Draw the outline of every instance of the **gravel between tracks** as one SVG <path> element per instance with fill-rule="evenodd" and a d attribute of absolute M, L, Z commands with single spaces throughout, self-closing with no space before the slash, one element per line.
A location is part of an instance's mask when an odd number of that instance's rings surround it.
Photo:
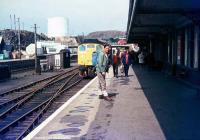
<path fill-rule="evenodd" d="M 59 73 L 59 71 L 49 72 L 44 72 L 40 74 L 42 75 L 35 74 L 35 72 L 33 71 L 26 71 L 28 72 L 16 73 L 18 74 L 13 74 L 9 80 L 1 81 L 0 84 L 0 93 L 5 92 L 7 91 L 18 87 L 29 83 L 32 82 L 40 80 L 47 77 L 52 76 L 58 73 Z"/>

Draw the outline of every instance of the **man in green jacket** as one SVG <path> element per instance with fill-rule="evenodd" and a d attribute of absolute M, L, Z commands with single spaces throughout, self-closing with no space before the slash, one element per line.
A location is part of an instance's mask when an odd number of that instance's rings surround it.
<path fill-rule="evenodd" d="M 112 100 L 109 96 L 108 98 L 108 94 L 106 90 L 106 83 L 105 76 L 106 78 L 106 73 L 108 70 L 108 57 L 109 49 L 109 45 L 104 45 L 104 47 L 103 51 L 99 52 L 97 60 L 96 70 L 99 82 L 99 88 L 101 92 L 101 93 L 100 97 L 104 97 L 102 98 L 108 101 L 112 101 Z"/>

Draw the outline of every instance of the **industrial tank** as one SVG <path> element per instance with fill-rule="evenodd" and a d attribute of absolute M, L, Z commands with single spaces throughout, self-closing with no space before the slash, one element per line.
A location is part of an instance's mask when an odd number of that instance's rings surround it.
<path fill-rule="evenodd" d="M 68 27 L 67 23 L 67 19 L 63 17 L 55 17 L 51 18 L 48 18 L 48 37 L 60 37 L 67 36 L 68 32 L 67 34 L 67 25 Z"/>

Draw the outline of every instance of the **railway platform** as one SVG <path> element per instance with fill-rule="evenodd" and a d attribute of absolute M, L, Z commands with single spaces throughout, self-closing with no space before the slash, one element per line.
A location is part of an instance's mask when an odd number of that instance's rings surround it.
<path fill-rule="evenodd" d="M 94 79 L 86 86 L 54 113 L 45 121 L 34 130 L 26 137 L 24 139 L 26 140 L 31 139 L 35 140 L 42 139 L 68 139 L 77 140 L 81 139 L 92 140 L 143 140 L 188 139 L 196 139 L 200 138 L 200 120 L 199 122 L 200 112 L 198 108 L 200 102 L 196 90 L 172 77 L 156 71 L 149 71 L 134 65 L 133 69 L 129 70 L 129 77 L 119 76 L 119 78 L 113 77 L 111 69 L 107 77 L 107 82 L 108 92 L 117 95 L 113 97 L 114 101 L 110 102 L 98 99 L 97 88 L 97 78 Z"/>

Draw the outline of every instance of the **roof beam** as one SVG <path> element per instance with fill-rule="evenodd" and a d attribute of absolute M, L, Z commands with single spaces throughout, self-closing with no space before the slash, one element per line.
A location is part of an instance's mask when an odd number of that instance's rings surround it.
<path fill-rule="evenodd" d="M 137 9 L 136 14 L 186 14 L 184 13 L 191 14 L 200 13 L 200 9 L 184 9 L 186 10 L 178 9 L 147 9 L 143 10 L 138 10 Z"/>
<path fill-rule="evenodd" d="M 136 27 L 142 27 L 140 28 L 145 27 L 159 28 L 174 28 L 174 26 L 169 24 L 133 24 L 134 29 Z"/>
<path fill-rule="evenodd" d="M 127 37 L 127 43 L 129 40 L 129 36 L 132 25 L 134 16 L 135 16 L 135 11 L 138 0 L 131 0 L 129 1 L 134 3 L 132 3 L 133 7 L 131 9 L 131 14 L 128 14 L 131 16 L 129 22 L 127 29 L 127 35 L 128 39 Z M 129 9 L 130 9 L 130 8 L 129 7 Z"/>
<path fill-rule="evenodd" d="M 146 31 L 147 32 L 142 31 L 143 32 L 131 32 L 132 36 L 145 36 L 157 34 L 162 34 L 160 32 L 152 31 L 148 31 L 150 32 Z"/>

